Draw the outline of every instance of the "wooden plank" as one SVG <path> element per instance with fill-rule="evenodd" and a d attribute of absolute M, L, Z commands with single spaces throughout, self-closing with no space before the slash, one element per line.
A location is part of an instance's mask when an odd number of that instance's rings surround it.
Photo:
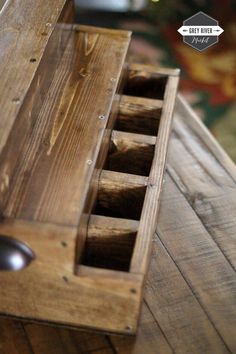
<path fill-rule="evenodd" d="M 123 173 L 107 170 L 102 170 L 101 175 L 100 173 L 99 183 L 105 185 L 109 185 L 114 183 L 118 183 L 123 186 L 132 187 L 136 187 L 143 186 L 147 185 L 148 181 L 148 177 L 133 174 Z"/>
<path fill-rule="evenodd" d="M 236 303 L 235 299 L 236 283 L 236 277 L 235 272 L 213 240 L 184 196 L 179 190 L 175 183 L 171 182 L 170 176 L 166 176 L 166 183 L 168 187 L 164 187 L 164 191 L 162 201 L 157 232 L 160 239 L 173 261 L 176 265 L 198 301 L 201 305 L 208 318 L 223 341 L 225 345 L 231 352 L 235 352 L 236 344 L 234 335 L 236 324 Z M 171 155 L 177 151 L 170 149 Z M 192 323 L 194 317 L 190 311 Z M 197 167 L 193 166 L 193 171 Z M 183 320 L 180 316 L 180 322 Z"/>
<path fill-rule="evenodd" d="M 13 321 L 9 319 L 0 318 L 0 350 L 1 354 L 32 354 L 32 351 L 23 327 L 20 321 Z"/>
<path fill-rule="evenodd" d="M 165 248 L 160 240 L 163 239 L 162 232 L 159 236 L 160 227 L 168 217 L 169 223 L 167 224 L 171 227 L 173 219 L 177 218 L 181 213 L 181 209 L 179 211 L 167 210 L 167 204 L 175 203 L 181 193 L 177 190 L 173 190 L 172 186 L 173 182 L 166 176 L 166 181 L 162 196 L 162 201 L 158 226 L 158 233 L 153 240 L 153 254 L 145 288 L 144 298 L 157 321 L 174 352 L 178 354 L 187 353 L 228 353 L 227 349 L 211 322 L 196 298 L 195 295 L 176 265 L 171 256 Z M 186 252 L 188 252 L 187 244 L 185 246 Z M 165 234 L 169 231 L 162 231 Z M 173 213 L 177 213 L 176 218 Z"/>
<path fill-rule="evenodd" d="M 72 225 L 77 225 L 82 212 L 100 147 L 115 91 L 119 80 L 110 80 L 120 76 L 129 41 L 129 33 L 126 33 L 126 37 L 107 33 L 100 34 L 94 29 L 91 33 L 80 32 L 78 26 L 78 31 L 71 32 L 65 53 L 58 52 L 55 58 L 57 70 L 51 81 L 49 86 L 43 88 L 48 94 L 40 104 L 31 110 L 32 125 L 27 123 L 28 115 L 23 114 L 17 121 L 9 143 L 8 150 L 1 167 L 3 172 L 8 176 L 9 185 L 5 189 L 5 198 L 2 202 L 2 214 L 8 217 L 15 217 L 53 223 Z M 41 93 L 37 91 L 33 100 L 37 101 L 37 95 Z M 109 55 L 103 55 L 109 47 Z M 84 157 L 78 159 L 78 155 Z M 102 87 L 109 91 L 105 91 Z"/>
<path fill-rule="evenodd" d="M 212 135 L 205 125 L 199 119 L 199 118 L 190 106 L 186 102 L 183 97 L 179 94 L 176 101 L 176 113 L 179 118 L 188 124 L 189 120 L 191 120 L 191 129 L 200 139 L 219 162 L 229 173 L 234 179 L 236 182 L 236 171 L 235 164 L 232 160 L 219 144 L 216 139 L 213 138 Z"/>
<path fill-rule="evenodd" d="M 111 140 L 116 143 L 118 141 L 126 141 L 126 143 L 128 146 L 133 144 L 134 143 L 144 144 L 149 145 L 155 145 L 156 143 L 156 136 L 151 136 L 143 134 L 138 134 L 113 130 L 112 133 Z"/>
<path fill-rule="evenodd" d="M 5 113 L 1 115 L 0 126 L 0 155 L 9 135 L 9 134 L 35 74 L 39 63 L 45 50 L 48 40 L 65 5 L 72 2 L 64 0 L 54 0 L 47 2 L 40 0 L 35 1 L 33 6 L 31 0 L 25 0 L 23 3 L 9 0 L 2 4 L 0 15 L 1 29 L 0 46 L 1 56 L 0 75 L 1 79 L 0 92 L 1 90 L 0 100 L 1 112 Z M 30 61 L 33 57 L 36 61 Z"/>
<path fill-rule="evenodd" d="M 167 85 L 165 91 L 165 97 L 163 105 L 162 113 L 155 152 L 149 177 L 149 182 L 146 193 L 141 216 L 140 224 L 134 251 L 131 263 L 131 272 L 146 274 L 150 258 L 151 248 L 151 242 L 156 226 L 159 207 L 159 201 L 164 171 L 168 143 L 172 118 L 173 108 L 174 110 L 176 92 L 178 84 L 178 77 L 170 76 L 168 79 Z"/>
<path fill-rule="evenodd" d="M 203 147 L 199 146 L 202 151 L 200 155 L 195 156 L 192 152 L 196 143 L 195 141 L 189 146 L 184 144 L 182 136 L 178 134 L 174 134 L 172 141 L 175 151 L 179 156 L 186 155 L 184 162 L 180 166 L 174 158 L 170 158 L 170 163 L 169 172 L 175 179 L 177 183 L 200 219 L 212 237 L 234 269 L 236 269 L 236 249 L 235 230 L 236 224 L 235 220 L 236 210 L 236 185 L 218 162 Z M 193 175 L 191 166 L 195 165 L 195 173 Z M 182 126 L 183 130 L 188 133 L 186 126 Z M 199 180 L 198 184 L 194 181 L 197 179 Z M 180 132 L 178 127 L 178 133 Z"/>
<path fill-rule="evenodd" d="M 100 238 L 106 237 L 106 235 L 112 236 L 112 235 L 116 236 L 118 235 L 136 233 L 138 229 L 139 222 L 135 220 L 108 217 L 97 215 L 93 215 L 93 213 L 90 217 L 89 221 L 88 230 L 88 242 L 90 237 L 91 241 L 97 239 L 98 242 Z"/>
<path fill-rule="evenodd" d="M 145 134 L 156 136 L 157 134 L 159 123 L 160 118 L 163 104 L 162 100 L 146 98 L 147 97 L 138 97 L 132 96 L 122 95 L 119 108 L 119 113 L 115 125 L 115 129 L 129 132 Z"/>
<path fill-rule="evenodd" d="M 110 35 L 120 39 L 126 39 L 128 38 L 126 37 L 131 35 L 131 32 L 126 30 L 106 28 L 96 27 L 84 25 L 80 25 L 74 24 L 72 28 L 76 31 L 87 33 L 98 33 L 102 35 Z"/>
<path fill-rule="evenodd" d="M 163 106 L 163 100 L 154 99 L 139 97 L 132 96 L 122 95 L 120 102 L 119 117 L 120 120 L 120 117 L 134 116 L 140 118 L 142 117 L 157 120 L 160 118 L 162 106 Z"/>
<path fill-rule="evenodd" d="M 143 302 L 141 314 L 141 318 L 139 326 L 136 337 L 110 336 L 110 339 L 114 347 L 117 354 L 144 354 L 142 353 L 151 354 L 167 354 L 174 353 L 163 333 L 157 322 L 152 315 L 145 302 L 144 304 Z"/>
<path fill-rule="evenodd" d="M 65 268 L 73 272 L 74 266 L 74 253 L 76 241 L 77 229 L 78 228 L 52 224 L 45 224 L 17 219 L 3 219 L 0 224 L 0 234 L 15 238 L 27 244 L 32 249 L 36 256 L 36 260 L 40 263 L 38 266 L 46 269 L 49 262 L 53 268 L 63 264 Z M 11 282 L 9 284 L 9 291 L 10 287 Z M 0 299 L 1 297 L 1 291 L 0 293 Z M 45 241 L 46 243 L 46 249 L 45 246 Z M 2 273 L 0 273 L 1 278 Z M 34 265 L 32 265 L 33 269 Z M 5 274 L 6 278 L 7 274 Z"/>
<path fill-rule="evenodd" d="M 167 76 L 179 76 L 180 70 L 178 69 L 174 69 L 162 67 L 158 67 L 155 65 L 150 65 L 135 63 L 133 63 L 129 65 L 129 70 L 134 71 L 138 71 L 148 73 L 153 73 L 162 75 Z"/>
<path fill-rule="evenodd" d="M 236 184 L 232 175 L 232 167 L 227 168 L 228 165 L 222 166 L 220 159 L 222 155 L 218 150 L 217 145 L 212 152 L 208 147 L 210 141 L 214 142 L 213 138 L 203 130 L 192 131 L 192 124 L 189 126 L 189 120 L 180 117 L 185 117 L 189 113 L 184 110 L 185 106 L 183 106 L 181 115 L 174 125 L 174 133 L 171 143 L 172 148 L 178 156 L 186 156 L 180 165 L 173 155 L 170 155 L 170 162 L 169 171 L 175 180 L 179 187 L 214 240 L 234 269 L 236 269 L 236 251 L 235 230 L 236 224 L 235 220 L 236 210 Z M 192 120 L 196 124 L 202 124 Z M 192 166 L 195 166 L 194 173 Z M 235 165 L 234 170 L 236 171 Z"/>
<path fill-rule="evenodd" d="M 145 107 L 149 112 L 150 110 L 150 116 L 147 116 L 154 119 L 158 119 L 158 117 L 152 113 L 154 109 L 158 109 L 160 110 L 163 106 L 163 100 L 153 99 L 154 98 L 139 97 L 124 95 L 122 95 L 120 102 L 120 110 L 124 115 L 124 110 L 127 109 L 127 115 L 132 115 L 135 109 L 135 114 L 140 114 L 140 110 Z"/>
<path fill-rule="evenodd" d="M 27 323 L 29 324 L 24 324 L 25 331 L 30 341 L 31 347 L 34 354 L 49 354 L 53 353 L 58 354 L 65 354 L 63 353 L 74 354 L 92 352 L 98 350 L 105 349 L 109 348 L 109 343 L 104 335 L 93 334 L 79 331 L 65 329 Z"/>

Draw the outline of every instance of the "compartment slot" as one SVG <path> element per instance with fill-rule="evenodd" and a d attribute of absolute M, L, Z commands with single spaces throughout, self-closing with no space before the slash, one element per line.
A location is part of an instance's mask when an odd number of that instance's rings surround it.
<path fill-rule="evenodd" d="M 88 227 L 88 234 L 83 256 L 82 260 L 82 264 L 88 266 L 93 267 L 127 271 L 129 270 L 130 262 L 131 259 L 135 241 L 139 223 L 138 221 L 132 220 L 108 217 L 96 215 L 91 215 Z"/>
<path fill-rule="evenodd" d="M 139 220 L 141 213 L 146 190 L 147 181 L 146 177 L 108 171 L 103 170 L 101 174 L 99 184 L 97 199 L 94 211 L 94 213 L 101 215 L 131 219 Z"/>
<path fill-rule="evenodd" d="M 106 169 L 114 171 L 127 173 L 145 176 L 148 176 L 150 171 L 154 154 L 155 145 L 157 137 L 153 136 L 150 136 L 138 134 L 115 131 L 115 129 L 112 133 L 111 141 L 111 145 L 110 149 L 106 163 Z"/>
<path fill-rule="evenodd" d="M 156 136 L 158 132 L 159 122 L 161 114 L 163 102 L 162 100 L 157 100 L 139 97 L 134 97 L 123 95 L 121 98 L 118 116 L 115 125 L 116 130 L 136 133 L 149 135 Z"/>
<path fill-rule="evenodd" d="M 136 70 L 130 70 L 128 73 L 127 81 L 126 81 L 123 92 L 124 95 L 135 96 L 147 98 L 158 99 L 164 99 L 165 88 L 167 82 L 168 76 L 161 73 L 155 72 L 151 72 Z"/>

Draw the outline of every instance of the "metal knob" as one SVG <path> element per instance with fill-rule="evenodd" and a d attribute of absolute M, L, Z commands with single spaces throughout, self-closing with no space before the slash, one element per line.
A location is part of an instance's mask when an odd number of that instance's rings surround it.
<path fill-rule="evenodd" d="M 23 269 L 29 265 L 35 258 L 34 252 L 24 243 L 20 241 L 4 235 L 0 235 L 0 271 L 17 271 Z"/>

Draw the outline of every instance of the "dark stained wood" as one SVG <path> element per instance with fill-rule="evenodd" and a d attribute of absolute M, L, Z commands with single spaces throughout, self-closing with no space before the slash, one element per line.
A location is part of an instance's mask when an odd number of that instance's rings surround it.
<path fill-rule="evenodd" d="M 29 83 L 27 94 L 21 99 L 15 100 L 20 109 L 4 134 L 5 141 L 0 152 L 0 232 L 6 236 L 14 237 L 29 244 L 36 256 L 30 267 L 17 274 L 0 273 L 0 280 L 7 285 L 0 294 L 0 312 L 4 315 L 10 315 L 31 320 L 51 322 L 72 326 L 92 327 L 122 333 L 135 333 L 138 319 L 146 268 L 130 270 L 130 265 L 140 257 L 143 250 L 136 247 L 140 242 L 140 230 L 145 224 L 144 263 L 148 264 L 148 251 L 151 242 L 150 233 L 157 221 L 152 217 L 148 226 L 146 208 L 150 205 L 150 214 L 157 214 L 169 134 L 178 80 L 177 71 L 147 67 L 146 77 L 144 67 L 126 68 L 125 59 L 130 39 L 130 32 L 73 25 L 70 20 L 73 4 L 69 1 L 56 24 L 49 40 L 45 42 L 41 57 L 30 57 L 30 64 L 37 63 L 37 67 Z M 156 130 L 138 133 L 114 129 L 115 112 L 121 114 L 118 103 L 122 78 L 127 87 L 134 71 L 139 77 L 139 71 L 143 71 L 151 99 L 145 92 L 141 98 L 134 98 L 134 104 L 125 97 L 126 113 L 133 117 L 137 106 L 143 106 L 147 119 L 155 120 Z M 118 218 L 116 226 L 122 218 L 126 226 L 138 225 L 138 229 L 131 232 L 121 228 L 118 238 L 116 229 L 110 232 L 112 219 Z M 105 236 L 89 219 L 93 208 L 92 218 L 102 216 L 106 224 L 103 230 L 107 230 Z M 161 81 L 155 77 L 164 76 L 161 86 L 162 100 L 155 96 Z M 25 34 L 24 40 L 21 44 L 22 51 L 33 39 Z M 148 190 L 156 181 L 158 185 L 151 199 Z M 104 162 L 110 172 L 110 176 L 101 172 Z M 22 89 L 27 87 L 22 70 L 21 79 Z M 114 312 L 112 319 L 108 310 L 111 306 Z M 136 171 L 132 162 L 134 158 L 137 162 Z M 50 287 L 46 293 L 45 289 L 50 282 Z M 127 70 L 131 75 L 122 75 Z M 151 181 L 147 180 L 151 170 Z M 143 213 L 146 220 L 140 217 Z M 4 16 L 9 17 L 8 11 Z"/>
<path fill-rule="evenodd" d="M 160 117 L 163 104 L 162 100 L 153 99 L 131 96 L 122 95 L 120 103 L 118 117 L 115 125 L 115 129 L 128 132 L 139 133 L 151 135 L 156 136 L 158 130 L 159 122 Z"/>
<path fill-rule="evenodd" d="M 20 321 L 15 321 L 8 319 L 0 318 L 0 353 L 3 354 L 32 354 L 32 350 L 23 326 Z"/>
<path fill-rule="evenodd" d="M 4 102 L 0 130 L 0 232 L 25 242 L 35 250 L 36 260 L 21 273 L 0 272 L 0 310 L 2 315 L 72 327 L 79 326 L 126 334 L 136 333 L 144 281 L 154 246 L 151 267 L 147 280 L 142 313 L 137 337 L 122 337 L 85 333 L 34 324 L 15 322 L 11 319 L 1 320 L 0 350 L 5 353 L 49 353 L 53 352 L 86 353 L 232 353 L 236 352 L 235 330 L 236 326 L 236 244 L 235 240 L 236 190 L 236 168 L 180 97 L 177 101 L 175 123 L 173 128 L 169 159 L 162 198 L 162 206 L 155 235 L 171 120 L 174 107 L 179 71 L 136 64 L 123 66 L 130 37 L 128 32 L 72 25 L 73 6 L 71 1 L 47 4 L 41 13 L 42 1 L 38 0 L 33 10 L 27 0 L 21 8 L 15 1 L 0 2 L 3 34 L 0 40 L 3 67 L 1 89 Z M 119 105 L 121 78 L 124 79 L 123 97 Z M 45 23 L 47 16 L 51 16 L 50 21 Z"/>
<path fill-rule="evenodd" d="M 167 154 L 167 150 L 172 121 L 172 114 L 175 104 L 176 92 L 179 78 L 177 74 L 180 70 L 175 70 L 173 75 L 168 76 L 166 86 L 164 92 L 164 101 L 163 103 L 161 119 L 158 131 L 157 142 L 155 147 L 155 151 L 149 175 L 149 179 L 142 212 L 138 233 L 131 264 L 131 272 L 139 272 L 146 274 L 149 262 L 151 251 L 151 241 L 156 227 L 159 208 L 159 201 L 162 185 L 166 159 Z"/>
<path fill-rule="evenodd" d="M 89 352 L 93 352 L 97 350 L 105 349 L 109 348 L 109 343 L 105 336 L 76 331 L 72 331 L 65 329 L 60 329 L 52 327 L 47 326 L 43 326 L 35 324 L 25 324 L 24 326 L 26 334 L 29 340 L 32 349 L 35 354 L 52 354 L 50 353 L 63 354 L 65 353 L 70 354 L 77 354 Z"/>
<path fill-rule="evenodd" d="M 186 225 L 177 227 L 176 223 L 180 220 L 180 225 L 184 225 L 181 216 L 182 215 L 186 216 L 188 212 L 191 213 L 191 208 L 189 207 L 183 210 L 183 205 L 179 202 L 182 195 L 175 187 L 174 183 L 166 174 L 165 178 L 166 182 L 163 191 L 159 223 L 158 222 L 157 234 L 154 238 L 154 242 L 153 256 L 149 274 L 145 290 L 145 299 L 152 313 L 157 320 L 172 348 L 178 353 L 227 353 L 228 351 L 214 326 L 209 319 L 188 282 L 177 263 L 176 265 L 172 250 L 166 242 L 164 237 L 172 237 L 172 244 L 181 244 L 178 246 L 185 254 L 185 248 L 188 255 L 189 246 L 186 242 L 184 245 L 180 243 L 180 239 L 183 235 Z M 186 228 L 186 235 L 191 236 L 190 231 Z M 163 228 L 165 224 L 166 229 Z M 191 261 L 193 257 L 190 256 Z"/>
<path fill-rule="evenodd" d="M 0 25 L 1 33 L 0 44 L 1 58 L 0 75 L 1 79 L 0 90 L 1 90 L 0 101 L 1 110 L 5 115 L 1 117 L 0 128 L 0 155 L 6 142 L 12 127 L 19 112 L 31 83 L 34 77 L 39 63 L 44 53 L 48 41 L 63 10 L 67 11 L 66 6 L 72 7 L 72 1 L 60 0 L 54 0 L 46 2 L 43 0 L 38 0 L 34 2 L 33 7 L 30 0 L 23 1 L 25 2 L 8 0 L 0 3 Z"/>
<path fill-rule="evenodd" d="M 142 307 L 140 325 L 136 337 L 114 336 L 110 337 L 113 345 L 117 353 L 122 354 L 131 354 L 129 353 L 142 354 L 144 353 L 149 354 L 167 354 L 174 353 L 163 333 L 158 323 L 153 316 L 145 302 Z"/>
<path fill-rule="evenodd" d="M 75 239 L 77 228 L 51 224 L 44 224 L 19 220 L 6 220 L 0 224 L 0 233 L 22 240 L 29 245 L 34 245 L 34 251 L 38 258 L 38 262 L 34 262 L 22 272 L 11 272 L 9 277 L 9 272 L 0 272 L 1 286 L 0 292 L 0 304 L 2 314 L 12 314 L 21 318 L 38 319 L 46 319 L 50 322 L 72 326 L 76 326 L 78 322 L 84 323 L 84 327 L 93 326 L 104 328 L 113 327 L 117 331 L 119 327 L 121 332 L 130 332 L 136 330 L 137 322 L 137 316 L 139 312 L 142 283 L 142 278 L 138 275 L 101 269 L 100 272 L 96 272 L 96 268 L 81 272 L 76 276 L 73 271 L 74 265 Z M 45 241 L 47 245 L 47 252 L 45 252 Z M 135 289 L 135 293 L 131 293 L 131 289 Z M 114 317 L 109 316 L 111 310 Z"/>
<path fill-rule="evenodd" d="M 182 120 L 174 126 L 175 133 L 172 139 L 172 145 L 179 156 L 186 156 L 180 165 L 177 160 L 170 156 L 170 166 L 169 170 L 170 174 L 175 176 L 176 183 L 181 190 L 212 237 L 235 271 L 236 269 L 236 251 L 235 232 L 236 198 L 235 177 L 227 167 L 232 165 L 229 162 L 225 169 L 218 157 L 214 158 L 214 151 L 209 151 L 207 147 L 209 140 L 208 135 L 198 134 L 195 139 L 190 138 L 194 128 L 188 126 L 187 121 L 187 112 L 181 114 Z M 192 175 L 189 171 L 191 165 L 199 166 L 195 170 L 194 179 Z M 197 178 L 199 181 L 197 187 L 195 181 Z M 223 155 L 219 147 L 220 155 Z"/>
<path fill-rule="evenodd" d="M 195 210 L 194 205 L 188 195 L 194 186 L 195 190 L 201 189 L 205 181 L 204 193 L 211 197 L 211 204 L 214 199 L 211 194 L 212 183 L 215 191 L 215 181 L 219 173 L 224 174 L 222 181 L 218 179 L 222 195 L 229 185 L 233 192 L 236 185 L 232 185 L 233 173 L 235 168 L 226 155 L 199 121 L 195 119 L 191 111 L 182 101 L 178 101 L 177 112 L 182 112 L 180 117 L 177 113 L 174 122 L 174 130 L 172 135 L 168 163 L 168 172 L 165 177 L 165 183 L 161 199 L 161 208 L 158 223 L 157 233 L 154 237 L 152 259 L 147 281 L 141 318 L 137 337 L 113 336 L 107 337 L 109 349 L 103 348 L 94 351 L 99 354 L 114 353 L 120 354 L 167 353 L 187 354 L 234 353 L 236 344 L 234 332 L 236 303 L 235 298 L 235 275 L 230 261 L 221 251 L 221 247 L 227 246 L 234 228 L 234 224 L 228 227 L 220 222 L 219 229 L 224 226 L 224 243 L 215 243 L 214 239 L 215 235 L 211 228 L 204 226 L 209 222 L 211 226 L 213 215 L 221 220 L 221 214 L 224 210 L 225 203 L 211 209 L 211 213 L 205 213 L 205 218 L 201 220 Z M 192 177 L 189 181 L 191 188 L 189 193 L 184 182 L 186 177 L 181 167 L 184 162 L 187 157 L 185 168 Z M 192 142 L 187 149 L 182 147 L 182 153 L 176 164 L 176 152 L 175 147 L 188 144 L 188 140 Z M 71 331 L 69 337 L 63 337 L 67 348 L 73 347 L 73 335 Z M 50 343 L 55 334 L 46 336 L 44 344 L 45 351 L 51 347 Z M 92 343 L 93 336 L 88 333 L 88 337 Z M 3 350 L 10 345 L 4 342 Z M 209 172 L 214 176 L 214 180 L 209 177 Z M 203 175 L 203 165 L 207 171 Z M 22 353 L 15 350 L 14 354 Z M 211 166 L 210 172 L 207 165 Z M 58 333 L 62 330 L 55 329 Z M 86 348 L 91 348 L 89 343 Z M 53 353 L 58 354 L 55 349 Z M 216 229 L 217 224 L 213 223 Z"/>
<path fill-rule="evenodd" d="M 67 42 L 66 51 L 57 51 L 54 60 L 55 73 L 49 85 L 41 87 L 44 93 L 36 89 L 33 96 L 17 121 L 6 148 L 6 153 L 2 159 L 0 169 L 9 182 L 4 184 L 0 194 L 1 213 L 6 217 L 14 217 L 37 221 L 77 226 L 84 206 L 84 201 L 88 192 L 90 182 L 99 151 L 112 102 L 121 72 L 129 42 L 129 33 L 122 31 L 117 33 L 96 29 L 87 31 L 87 27 L 74 27 Z M 104 55 L 108 48 L 110 55 Z M 40 104 L 36 103 L 41 95 Z M 105 119 L 98 119 L 101 114 Z"/>

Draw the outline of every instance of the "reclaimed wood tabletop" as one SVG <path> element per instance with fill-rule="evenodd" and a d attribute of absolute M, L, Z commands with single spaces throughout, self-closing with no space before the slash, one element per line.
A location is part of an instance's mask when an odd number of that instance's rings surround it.
<path fill-rule="evenodd" d="M 153 253 L 146 284 L 141 316 L 137 336 L 119 336 L 72 330 L 0 318 L 0 354 L 37 354 L 88 353 L 105 354 L 114 353 L 118 354 L 201 353 L 213 354 L 220 353 L 236 353 L 236 277 L 235 273 L 236 261 L 236 167 L 182 98 L 178 96 L 171 138 L 157 230 L 153 238 Z"/>

